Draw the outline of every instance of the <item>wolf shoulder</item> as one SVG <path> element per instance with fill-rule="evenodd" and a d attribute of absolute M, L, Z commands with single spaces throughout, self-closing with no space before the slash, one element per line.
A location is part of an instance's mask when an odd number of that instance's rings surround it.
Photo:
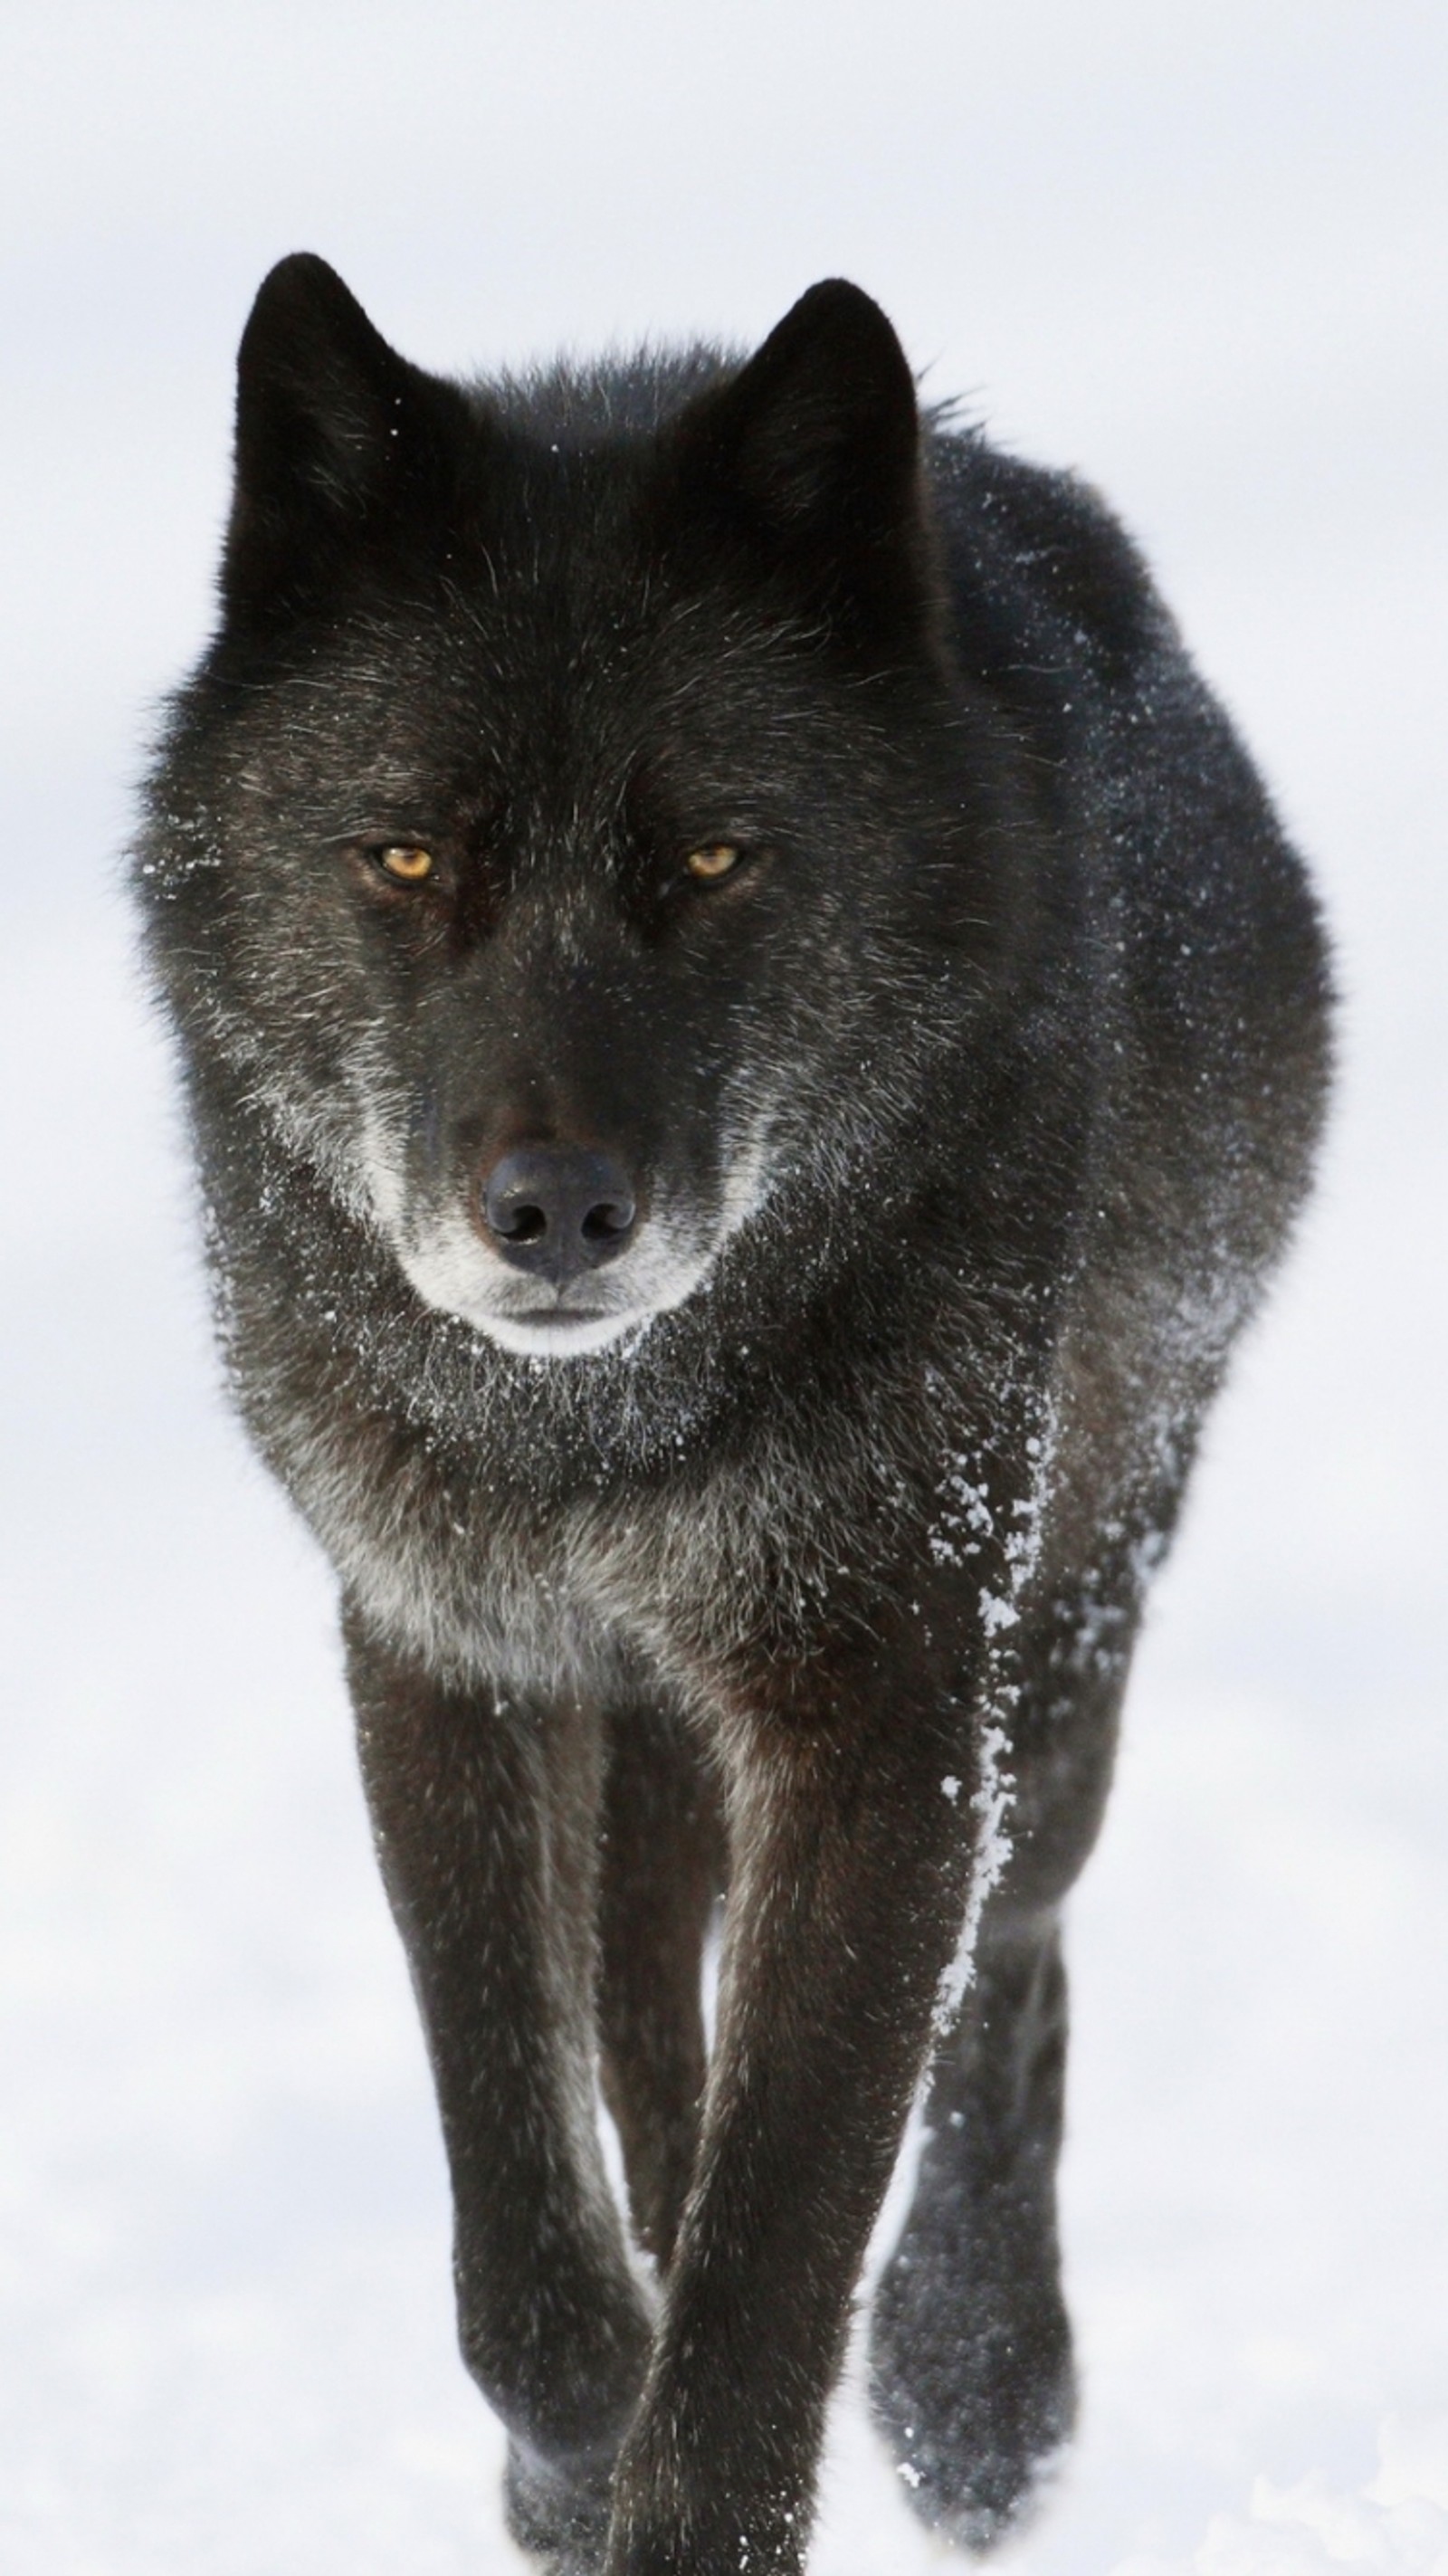
<path fill-rule="evenodd" d="M 1230 717 L 1196 670 L 1140 548 L 1098 494 L 1076 475 L 1023 462 L 968 432 L 936 431 L 927 448 L 927 472 L 944 563 L 954 653 L 966 686 L 982 692 L 1014 732 L 1051 824 L 1044 841 L 1076 907 L 1081 964 L 1089 957 L 1097 1058 L 1106 1087 L 1132 1084 L 1207 1142 L 1211 1134 L 1267 1164 L 1284 1214 L 1304 1186 L 1330 1076 L 1332 991 L 1329 946 L 1309 876 Z"/>

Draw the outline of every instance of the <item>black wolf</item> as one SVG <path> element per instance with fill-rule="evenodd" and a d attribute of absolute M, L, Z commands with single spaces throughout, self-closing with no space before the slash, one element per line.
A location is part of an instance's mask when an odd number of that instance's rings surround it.
<path fill-rule="evenodd" d="M 474 387 L 432 378 L 393 353 L 322 261 L 294 257 L 264 283 L 241 345 L 234 493 L 216 638 L 177 704 L 153 775 L 136 876 L 154 968 L 179 1033 L 227 1359 L 243 1417 L 335 1564 L 376 1845 L 426 2023 L 452 2173 L 462 2351 L 508 2428 L 511 2528 L 559 2568 L 636 2576 L 756 2576 L 803 2566 L 817 2451 L 862 2257 L 918 2086 L 929 2087 L 920 2179 L 873 2312 L 873 2403 L 912 2503 L 930 2524 L 977 2548 L 1007 2527 L 1072 2424 L 1074 2384 L 1053 2214 L 1066 2021 L 1058 1910 L 1097 1833 L 1142 1591 L 1175 1522 L 1201 1417 L 1303 1193 L 1327 1084 L 1328 977 L 1315 907 L 1245 754 L 1194 674 L 1133 547 L 1087 490 L 918 413 L 913 378 L 886 318 L 848 283 L 815 286 L 746 364 L 705 349 Z M 597 2073 L 625 2150 L 632 2247 L 600 2162 Z M 724 1896 L 717 2035 L 705 2056 L 700 1946 Z"/>

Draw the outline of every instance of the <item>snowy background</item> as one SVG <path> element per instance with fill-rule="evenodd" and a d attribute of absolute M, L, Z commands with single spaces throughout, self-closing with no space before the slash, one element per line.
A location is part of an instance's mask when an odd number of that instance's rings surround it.
<path fill-rule="evenodd" d="M 225 490 L 232 352 L 259 276 L 294 246 L 324 251 L 403 350 L 441 368 L 703 326 L 751 341 L 818 275 L 845 271 L 882 298 L 937 393 L 965 392 L 1002 440 L 1095 478 L 1144 539 L 1207 670 L 1238 714 L 1326 891 L 1347 1001 L 1340 1107 L 1321 1193 L 1281 1292 L 1236 1375 L 1136 1672 L 1117 1801 L 1071 1923 L 1076 2018 L 1064 2232 L 1086 2384 L 1082 2439 L 1050 2512 L 1009 2561 L 1024 2576 L 1260 2576 L 1448 2568 L 1448 1752 L 1442 1682 L 1448 734 L 1448 9 L 1432 0 L 472 0 L 4 1 L 0 8 L 1 702 L 10 826 L 1 954 L 5 1713 L 0 1754 L 0 2561 L 18 2576 L 484 2576 L 517 2566 L 495 2509 L 499 2438 L 453 2356 L 441 2162 L 411 2000 L 366 1843 L 323 1568 L 218 1402 L 165 1051 L 139 997 L 116 871 L 145 726 L 202 638 Z M 848 2393 L 839 2407 L 815 2565 L 823 2576 L 938 2569 Z"/>

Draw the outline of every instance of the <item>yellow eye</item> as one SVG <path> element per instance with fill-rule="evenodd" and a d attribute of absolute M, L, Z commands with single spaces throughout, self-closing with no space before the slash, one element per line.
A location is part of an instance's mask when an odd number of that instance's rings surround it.
<path fill-rule="evenodd" d="M 708 883 L 719 881 L 733 871 L 739 862 L 742 853 L 737 845 L 721 842 L 696 849 L 689 854 L 686 864 L 689 872 L 696 880 Z"/>
<path fill-rule="evenodd" d="M 410 845 L 390 845 L 376 852 L 377 862 L 385 874 L 397 882 L 410 885 L 421 883 L 431 875 L 435 864 L 432 855 L 427 849 Z"/>

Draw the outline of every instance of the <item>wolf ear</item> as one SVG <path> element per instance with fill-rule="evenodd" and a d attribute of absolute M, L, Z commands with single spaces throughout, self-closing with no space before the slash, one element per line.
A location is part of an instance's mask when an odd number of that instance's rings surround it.
<path fill-rule="evenodd" d="M 348 549 L 366 535 L 383 533 L 405 502 L 436 482 L 443 465 L 443 412 L 462 398 L 394 353 L 329 264 L 313 254 L 294 254 L 273 267 L 257 294 L 238 353 L 234 492 L 222 570 L 222 593 L 229 613 L 271 621 L 316 601 Z"/>
<path fill-rule="evenodd" d="M 913 377 L 899 339 L 879 305 L 845 280 L 825 280 L 804 294 L 729 385 L 702 398 L 684 418 L 680 462 L 685 497 L 748 536 L 773 565 L 787 569 L 831 605 L 895 639 L 902 624 L 921 633 L 935 622 L 936 583 L 922 487 L 919 418 Z"/>

